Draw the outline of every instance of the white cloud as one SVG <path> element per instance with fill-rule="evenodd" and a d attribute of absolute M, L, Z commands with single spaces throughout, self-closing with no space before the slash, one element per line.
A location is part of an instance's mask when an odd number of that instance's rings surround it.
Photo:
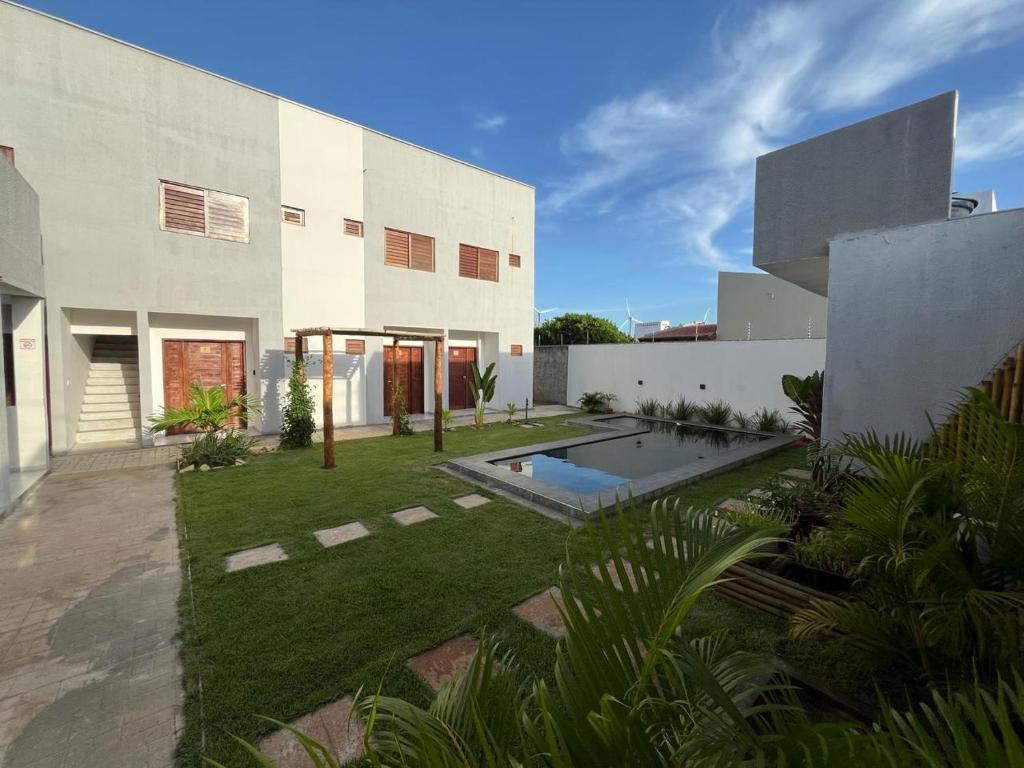
<path fill-rule="evenodd" d="M 685 79 L 624 95 L 594 107 L 584 119 L 562 137 L 562 150 L 578 171 L 549 185 L 540 203 L 543 211 L 556 212 L 572 208 L 609 211 L 609 201 L 628 201 L 634 210 L 677 227 L 677 259 L 714 269 L 749 268 L 732 247 L 724 249 L 715 244 L 718 234 L 739 215 L 748 213 L 752 201 L 754 157 L 793 140 L 812 117 L 855 110 L 879 101 L 896 87 L 941 64 L 1024 35 L 1024 4 L 1016 0 L 993 0 L 983 3 L 952 3 L 935 0 L 849 0 L 845 2 L 781 3 L 748 13 L 738 6 L 720 16 L 712 32 L 712 56 L 708 71 L 686 73 Z M 975 132 L 976 139 L 968 139 L 967 157 L 1011 140 L 1024 141 L 1019 121 L 1014 126 Z M 1022 104 L 1007 118 L 1024 115 Z M 965 136 L 973 121 L 962 120 Z"/>
<path fill-rule="evenodd" d="M 501 130 L 506 124 L 508 119 L 506 115 L 498 113 L 486 115 L 478 115 L 473 124 L 476 129 L 491 133 L 495 133 Z"/>
<path fill-rule="evenodd" d="M 1011 100 L 1006 103 L 970 113 L 960 120 L 957 128 L 956 161 L 960 165 L 1024 155 L 1024 87 L 1022 87 Z"/>

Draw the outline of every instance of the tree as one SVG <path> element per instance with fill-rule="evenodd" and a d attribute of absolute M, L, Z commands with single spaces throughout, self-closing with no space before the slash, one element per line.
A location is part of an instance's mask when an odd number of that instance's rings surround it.
<path fill-rule="evenodd" d="M 293 364 L 282 415 L 282 428 L 280 442 L 281 448 L 297 448 L 306 447 L 312 444 L 312 436 L 315 430 L 315 424 L 313 416 L 313 402 L 310 388 L 306 381 L 303 360 L 298 355 Z"/>
<path fill-rule="evenodd" d="M 540 345 L 565 344 L 587 344 L 630 343 L 634 340 L 627 334 L 621 331 L 608 319 L 584 313 L 568 313 L 546 321 L 535 329 L 535 344 Z"/>

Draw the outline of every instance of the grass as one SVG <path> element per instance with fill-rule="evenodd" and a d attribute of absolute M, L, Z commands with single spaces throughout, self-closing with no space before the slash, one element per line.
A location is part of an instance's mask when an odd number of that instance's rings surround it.
<path fill-rule="evenodd" d="M 184 629 L 183 657 L 186 676 L 186 729 L 178 751 L 181 764 L 199 767 L 203 754 L 231 765 L 247 764 L 229 733 L 254 741 L 270 727 L 255 717 L 259 713 L 286 721 L 365 685 L 425 705 L 431 692 L 404 664 L 404 660 L 461 632 L 487 630 L 513 650 L 526 671 L 551 677 L 555 642 L 512 614 L 510 607 L 553 583 L 573 537 L 570 529 L 497 496 L 485 507 L 463 511 L 451 499 L 479 489 L 434 467 L 452 457 L 587 434 L 557 417 L 542 420 L 544 429 L 527 431 L 505 423 L 447 433 L 445 454 L 432 453 L 430 432 L 398 439 L 387 437 L 337 442 L 337 470 L 321 470 L 321 447 L 262 455 L 244 467 L 179 476 L 179 531 L 191 574 L 191 589 L 183 590 L 181 610 Z M 777 652 L 827 675 L 838 656 L 827 644 L 803 650 L 785 642 L 782 623 L 711 596 L 694 615 L 693 631 L 726 630 L 736 647 Z M 804 449 L 792 449 L 734 471 L 708 479 L 675 493 L 691 506 L 707 507 L 763 483 L 783 468 L 805 465 Z M 290 560 L 231 574 L 223 572 L 223 557 L 234 550 L 280 542 Z M 371 536 L 327 550 L 318 546 L 313 531 L 357 520 L 371 529 Z M 394 524 L 388 513 L 419 504 L 425 504 L 441 518 L 406 528 Z"/>

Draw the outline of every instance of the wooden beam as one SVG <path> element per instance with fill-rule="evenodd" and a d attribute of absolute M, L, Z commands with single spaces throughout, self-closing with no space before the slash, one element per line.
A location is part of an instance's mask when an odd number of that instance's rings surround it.
<path fill-rule="evenodd" d="M 333 336 L 326 333 L 323 337 L 323 363 L 322 367 L 323 377 L 322 387 L 323 391 L 323 427 L 324 449 L 324 469 L 335 469 L 335 453 L 333 419 Z"/>
<path fill-rule="evenodd" d="M 443 452 L 442 395 L 443 391 L 443 342 L 439 338 L 435 342 L 434 365 L 434 452 Z"/>
<path fill-rule="evenodd" d="M 400 433 L 399 398 L 398 360 L 399 354 L 399 339 L 394 337 L 392 345 L 392 435 L 397 437 Z"/>

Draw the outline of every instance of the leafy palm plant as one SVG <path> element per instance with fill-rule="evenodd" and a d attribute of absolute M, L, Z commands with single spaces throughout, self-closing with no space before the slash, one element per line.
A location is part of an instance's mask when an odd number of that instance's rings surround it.
<path fill-rule="evenodd" d="M 494 398 L 497 377 L 494 373 L 495 363 L 490 363 L 482 374 L 477 364 L 474 361 L 471 365 L 471 372 L 473 384 L 473 390 L 476 407 L 474 415 L 474 421 L 477 428 L 484 424 L 484 414 L 486 405 Z"/>
<path fill-rule="evenodd" d="M 178 408 L 163 408 L 160 413 L 149 418 L 151 432 L 163 432 L 171 429 L 193 427 L 204 434 L 221 431 L 230 419 L 246 413 L 263 413 L 258 398 L 244 393 L 229 399 L 223 386 L 203 387 L 199 381 L 193 381 L 190 386 L 186 403 Z"/>
<path fill-rule="evenodd" d="M 831 538 L 853 562 L 860 585 L 859 599 L 836 603 L 816 602 L 791 618 L 791 633 L 802 638 L 840 629 L 849 643 L 920 668 L 926 678 L 939 679 L 947 675 L 968 677 L 976 671 L 989 680 L 1020 662 L 1024 649 L 1024 426 L 1004 420 L 987 394 L 973 389 L 959 411 L 959 428 L 954 434 L 937 430 L 933 439 L 923 444 L 904 437 L 882 439 L 873 434 L 848 438 L 841 451 L 866 469 L 852 484 L 844 506 L 834 514 Z"/>
<path fill-rule="evenodd" d="M 821 435 L 824 379 L 824 372 L 816 371 L 805 378 L 787 374 L 782 377 L 782 388 L 787 397 L 796 404 L 789 409 L 801 417 L 795 426 L 813 440 L 820 440 Z"/>

